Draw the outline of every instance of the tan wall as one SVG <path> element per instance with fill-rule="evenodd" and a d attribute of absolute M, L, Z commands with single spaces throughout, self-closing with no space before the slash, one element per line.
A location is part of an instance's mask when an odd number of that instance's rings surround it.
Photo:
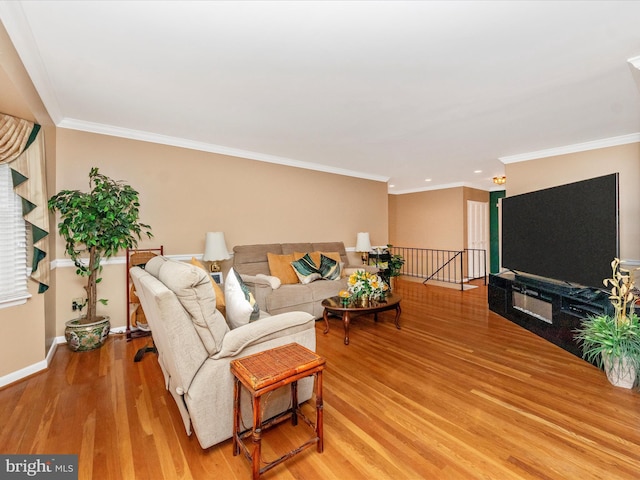
<path fill-rule="evenodd" d="M 441 249 L 461 247 L 461 230 L 462 212 L 460 208 L 462 189 L 452 189 L 436 190 L 406 194 L 389 196 L 390 241 L 394 246 Z"/>
<path fill-rule="evenodd" d="M 466 199 L 471 200 L 486 196 L 488 202 L 488 192 L 460 187 L 397 195 L 389 195 L 389 235 L 390 241 L 394 246 L 405 247 L 458 250 L 464 248 L 466 241 Z"/>
<path fill-rule="evenodd" d="M 342 240 L 347 247 L 354 247 L 357 231 L 369 231 L 374 245 L 388 243 L 387 186 L 383 183 L 142 142 L 55 128 L 32 84 L 2 25 L 0 25 L 0 112 L 35 121 L 43 126 L 46 143 L 48 197 L 64 188 L 87 189 L 89 168 L 98 166 L 103 173 L 128 182 L 141 193 L 141 219 L 152 226 L 156 239 L 140 244 L 149 247 L 163 244 L 168 255 L 201 254 L 204 248 L 204 236 L 207 231 L 224 230 L 229 250 L 236 244 L 274 242 Z M 0 309 L 0 378 L 9 377 L 43 362 L 55 337 L 63 335 L 65 321 L 75 316 L 71 309 L 72 298 L 83 296 L 84 279 L 76 277 L 72 266 L 52 269 L 50 287 L 46 294 L 40 296 L 34 283 L 29 287 L 33 297 L 23 306 Z M 108 310 L 114 327 L 126 325 L 125 266 L 117 263 L 106 265 L 98 296 L 109 299 Z M 53 218 L 51 223 L 52 239 L 48 260 L 64 260 L 63 243 L 57 234 Z"/>
<path fill-rule="evenodd" d="M 56 325 L 56 315 L 55 311 L 56 305 L 56 290 L 55 277 L 51 274 L 49 289 L 44 296 L 45 304 L 45 345 L 47 352 L 58 335 Z M 47 199 L 55 187 L 56 169 L 56 129 L 54 125 L 43 126 L 45 138 L 47 182 L 46 180 Z M 47 261 L 50 262 L 55 258 L 56 232 L 56 225 L 54 216 L 50 214 L 49 219 L 49 235 Z"/>
<path fill-rule="evenodd" d="M 45 342 L 44 296 L 37 293 L 38 286 L 33 282 L 28 282 L 29 293 L 33 296 L 24 304 L 19 306 L 0 309 L 0 378 L 13 372 L 30 367 L 43 361 L 46 355 Z"/>
<path fill-rule="evenodd" d="M 163 244 L 166 255 L 200 255 L 204 250 L 204 239 L 206 231 L 224 231 L 229 251 L 237 244 L 320 241 L 343 241 L 347 248 L 355 246 L 356 232 L 369 231 L 373 245 L 387 244 L 387 187 L 385 183 L 167 146 L 65 129 L 57 129 L 57 191 L 64 188 L 87 190 L 89 169 L 94 166 L 110 177 L 124 180 L 140 192 L 140 220 L 151 225 L 155 239 L 142 241 L 139 247 L 156 247 Z M 103 282 L 99 286 L 99 297 L 109 299 L 109 307 L 99 306 L 98 310 L 110 314 L 113 328 L 126 324 L 125 264 L 105 265 Z M 56 268 L 54 272 L 57 286 L 57 333 L 62 336 L 65 321 L 71 318 L 71 299 L 83 295 L 84 280 L 75 277 L 73 268 Z M 64 244 L 58 235 L 55 259 L 64 259 Z"/>
<path fill-rule="evenodd" d="M 55 321 L 50 309 L 52 294 L 48 293 L 44 295 L 38 294 L 36 282 L 29 282 L 28 287 L 32 297 L 24 305 L 0 309 L 0 378 L 42 363 L 53 340 Z M 50 119 L 27 74 L 4 28 L 0 22 L 0 112 L 39 123 L 43 128 L 46 142 L 45 147 L 47 157 L 51 157 L 51 164 L 55 166 L 55 153 L 53 149 L 55 142 L 55 132 Z"/>
<path fill-rule="evenodd" d="M 624 145 L 594 150 L 509 164 L 504 167 L 507 176 L 506 195 L 510 196 L 609 174 L 619 172 L 620 210 L 620 254 L 623 259 L 640 259 L 640 143 Z"/>

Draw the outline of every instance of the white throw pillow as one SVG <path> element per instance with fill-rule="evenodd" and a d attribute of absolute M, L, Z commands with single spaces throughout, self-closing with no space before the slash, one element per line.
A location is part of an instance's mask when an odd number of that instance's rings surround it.
<path fill-rule="evenodd" d="M 232 267 L 228 272 L 225 284 L 226 320 L 231 328 L 236 328 L 259 318 L 259 308 L 246 286 L 245 287 Z"/>

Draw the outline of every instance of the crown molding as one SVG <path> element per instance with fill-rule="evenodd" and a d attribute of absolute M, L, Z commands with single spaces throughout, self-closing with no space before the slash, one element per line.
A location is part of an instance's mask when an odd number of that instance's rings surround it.
<path fill-rule="evenodd" d="M 242 158 L 264 162 L 340 175 L 353 177 L 382 182 L 387 182 L 389 177 L 377 175 L 334 167 L 277 156 L 212 144 L 147 132 L 108 125 L 65 118 L 57 124 L 58 127 L 125 138 L 159 144 L 166 145 Z"/>
<path fill-rule="evenodd" d="M 21 2 L 0 1 L 0 19 L 10 38 L 43 104 L 47 114 L 56 125 L 62 117 L 57 97 L 51 87 L 52 83 L 32 33 L 31 27 L 25 16 Z"/>
<path fill-rule="evenodd" d="M 575 153 L 627 144 L 640 142 L 640 133 L 619 136 L 560 147 L 520 154 L 509 156 L 499 157 L 500 162 L 506 164 L 521 162 L 530 160 Z"/>
<path fill-rule="evenodd" d="M 415 189 L 395 190 L 394 188 L 393 191 L 389 188 L 388 193 L 390 195 L 397 195 L 414 193 L 418 193 L 428 191 L 440 190 L 453 188 L 464 187 L 471 188 L 484 191 L 496 191 L 505 190 L 504 186 L 492 185 L 489 189 L 484 185 L 477 184 L 465 182 L 459 182 L 457 183 L 453 183 L 437 185 Z"/>
<path fill-rule="evenodd" d="M 463 182 L 458 182 L 456 183 L 451 183 L 447 184 L 435 185 L 428 187 L 414 189 L 396 190 L 393 191 L 389 190 L 388 193 L 390 195 L 396 195 L 414 193 L 454 188 L 463 187 L 471 188 L 485 191 L 489 191 L 493 190 L 480 185 Z"/>

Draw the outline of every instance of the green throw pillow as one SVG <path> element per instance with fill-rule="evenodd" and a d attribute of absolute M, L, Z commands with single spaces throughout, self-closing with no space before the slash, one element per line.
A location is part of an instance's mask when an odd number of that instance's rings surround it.
<path fill-rule="evenodd" d="M 321 254 L 321 259 L 320 266 L 318 270 L 323 279 L 332 280 L 340 279 L 341 273 L 340 263 L 333 259 Z"/>
<path fill-rule="evenodd" d="M 299 279 L 301 284 L 307 284 L 312 282 L 318 279 L 322 278 L 322 276 L 311 258 L 308 253 L 301 258 L 291 263 L 291 264 Z"/>

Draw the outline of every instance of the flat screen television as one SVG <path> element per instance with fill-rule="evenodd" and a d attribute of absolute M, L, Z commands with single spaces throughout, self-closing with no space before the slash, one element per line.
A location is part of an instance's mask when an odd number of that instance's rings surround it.
<path fill-rule="evenodd" d="M 608 175 L 519 195 L 502 198 L 502 266 L 517 273 L 523 273 L 543 277 L 572 285 L 604 289 L 603 279 L 611 277 L 610 261 L 619 256 L 619 198 L 618 173 Z"/>

